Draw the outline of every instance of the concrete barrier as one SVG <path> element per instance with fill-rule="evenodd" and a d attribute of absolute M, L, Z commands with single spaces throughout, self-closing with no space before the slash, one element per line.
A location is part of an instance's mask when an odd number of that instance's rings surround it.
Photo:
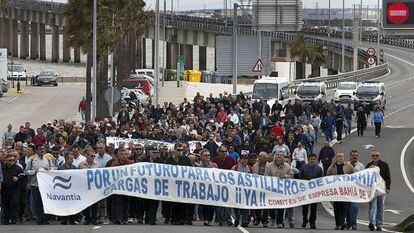
<path fill-rule="evenodd" d="M 197 93 L 198 91 L 202 96 L 207 97 L 212 93 L 214 97 L 218 97 L 221 92 L 222 94 L 226 92 L 230 94 L 233 92 L 233 85 L 231 84 L 227 84 L 205 83 L 198 83 L 186 82 L 182 85 L 185 85 L 185 97 L 189 100 L 193 100 Z M 242 92 L 244 93 L 248 92 L 252 92 L 253 85 L 238 85 L 237 87 L 238 93 Z"/>

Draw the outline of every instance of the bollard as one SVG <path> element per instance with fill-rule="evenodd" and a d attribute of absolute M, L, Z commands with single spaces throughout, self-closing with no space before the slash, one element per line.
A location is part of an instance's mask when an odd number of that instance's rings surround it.
<path fill-rule="evenodd" d="M 19 93 L 21 91 L 21 87 L 20 80 L 18 80 L 17 85 L 17 93 Z"/>

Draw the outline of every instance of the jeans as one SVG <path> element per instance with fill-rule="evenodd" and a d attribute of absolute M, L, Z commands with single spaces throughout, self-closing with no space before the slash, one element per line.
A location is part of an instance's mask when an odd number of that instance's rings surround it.
<path fill-rule="evenodd" d="M 332 141 L 333 139 L 333 127 L 329 128 L 326 128 L 325 132 L 326 140 L 328 141 Z"/>
<path fill-rule="evenodd" d="M 383 195 L 375 197 L 370 203 L 369 201 L 369 218 L 370 224 L 373 224 L 377 226 L 378 227 L 382 227 L 384 222 L 384 215 L 385 203 L 385 199 L 386 195 L 384 193 Z"/>
<path fill-rule="evenodd" d="M 284 217 L 285 209 L 277 209 L 276 212 L 276 224 L 284 224 Z"/>
<path fill-rule="evenodd" d="M 230 213 L 231 209 L 223 207 L 217 207 L 217 215 L 219 222 L 224 223 L 230 221 L 231 221 L 230 216 L 231 214 Z"/>
<path fill-rule="evenodd" d="M 267 209 L 262 209 L 264 210 L 257 209 L 259 210 L 255 210 L 255 220 L 259 220 L 257 221 L 262 222 L 262 224 L 266 225 L 268 224 L 269 210 Z M 273 212 L 275 211 L 273 210 L 272 210 Z"/>
<path fill-rule="evenodd" d="M 128 220 L 129 199 L 129 197 L 128 196 L 120 195 L 115 195 L 115 204 L 116 202 L 115 211 L 115 220 L 119 223 L 127 222 Z"/>
<path fill-rule="evenodd" d="M 346 134 L 349 134 L 347 135 L 351 134 L 352 124 L 352 119 L 347 119 L 346 122 L 347 126 L 346 124 L 347 127 L 346 132 Z"/>
<path fill-rule="evenodd" d="M 347 212 L 348 206 L 348 202 L 334 202 L 333 205 L 334 209 L 335 221 L 335 225 L 338 227 L 343 226 L 345 223 L 345 218 L 347 214 L 348 210 Z"/>
<path fill-rule="evenodd" d="M 348 205 L 347 220 L 347 225 L 352 227 L 353 226 L 357 226 L 357 219 L 358 215 L 359 207 L 358 203 L 354 203 L 352 202 Z"/>
<path fill-rule="evenodd" d="M 288 219 L 289 224 L 294 224 L 295 222 L 294 214 L 295 210 L 294 208 L 287 208 L 285 212 L 285 218 Z"/>
<path fill-rule="evenodd" d="M 319 128 L 318 127 L 314 127 L 315 135 L 315 139 L 314 137 L 315 142 L 316 144 L 318 140 Z"/>
<path fill-rule="evenodd" d="M 357 122 L 357 128 L 358 136 L 363 136 L 363 133 L 365 129 L 365 123 L 363 122 Z"/>
<path fill-rule="evenodd" d="M 44 223 L 49 221 L 50 220 L 50 216 L 45 214 L 44 212 L 43 205 L 40 193 L 39 188 L 35 186 L 31 186 L 31 191 L 33 203 L 34 210 L 36 218 L 36 222 L 39 224 L 44 224 Z"/>
<path fill-rule="evenodd" d="M 313 204 L 303 205 L 302 207 L 303 223 L 307 224 L 309 222 L 311 226 L 315 225 L 316 220 L 317 216 L 317 203 L 311 203 Z M 310 206 L 310 215 L 308 219 L 308 212 Z"/>
<path fill-rule="evenodd" d="M 381 130 L 381 124 L 383 123 L 379 122 L 376 122 L 374 123 L 375 127 L 375 136 L 380 136 Z"/>
<path fill-rule="evenodd" d="M 85 111 L 84 110 L 80 110 L 80 114 L 83 122 L 84 120 L 85 122 Z"/>
<path fill-rule="evenodd" d="M 3 189 L 1 192 L 2 199 L 1 200 L 2 212 L 3 218 L 3 222 L 8 223 L 10 222 L 15 223 L 17 222 L 17 213 L 19 198 L 19 192 L 13 191 L 15 190 L 7 190 Z"/>
<path fill-rule="evenodd" d="M 235 221 L 236 221 L 240 222 L 241 219 L 241 224 L 243 225 L 244 224 L 248 224 L 249 222 L 249 210 L 243 209 L 238 209 L 234 208 L 235 217 Z"/>
<path fill-rule="evenodd" d="M 85 223 L 90 223 L 95 224 L 97 223 L 98 209 L 98 203 L 96 203 L 86 208 L 83 212 L 83 213 L 85 217 Z"/>

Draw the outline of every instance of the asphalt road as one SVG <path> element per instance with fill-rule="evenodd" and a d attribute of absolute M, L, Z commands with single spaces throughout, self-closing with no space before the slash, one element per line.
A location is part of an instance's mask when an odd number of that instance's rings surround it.
<path fill-rule="evenodd" d="M 32 127 L 38 127 L 45 123 L 54 119 L 66 119 L 64 120 L 74 119 L 81 120 L 76 110 L 81 99 L 85 94 L 85 83 L 73 83 L 69 84 L 65 83 L 60 83 L 58 87 L 48 86 L 43 86 L 39 87 L 35 86 L 23 86 L 27 93 L 22 94 L 15 94 L 5 93 L 3 97 L 0 100 L 0 119 L 1 131 L 6 128 L 7 124 L 10 123 L 13 125 L 15 131 L 19 131 L 18 127 L 28 121 L 32 122 Z"/>

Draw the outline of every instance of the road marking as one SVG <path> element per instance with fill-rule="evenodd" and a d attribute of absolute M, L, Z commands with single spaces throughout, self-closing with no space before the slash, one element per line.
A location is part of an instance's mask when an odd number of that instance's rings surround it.
<path fill-rule="evenodd" d="M 369 221 L 363 220 L 357 220 L 357 223 L 362 225 L 367 226 L 369 225 Z M 398 224 L 392 223 L 388 223 L 384 222 L 384 225 L 393 226 Z M 397 232 L 395 231 L 391 231 L 384 228 L 382 230 L 385 232 Z"/>
<path fill-rule="evenodd" d="M 385 126 L 388 128 L 394 129 L 405 128 L 404 126 L 397 126 L 391 125 L 389 126 Z"/>
<path fill-rule="evenodd" d="M 363 149 L 368 149 L 374 147 L 375 147 L 375 146 L 371 144 L 368 144 L 363 146 L 365 148 Z"/>
<path fill-rule="evenodd" d="M 406 184 L 411 191 L 413 194 L 414 192 L 414 188 L 410 182 L 408 178 L 407 171 L 406 173 L 405 166 L 405 158 L 406 152 L 409 146 L 414 140 L 414 135 L 407 143 L 404 147 L 401 153 L 400 162 L 400 167 L 403 177 L 403 178 L 406 183 Z"/>
<path fill-rule="evenodd" d="M 414 105 L 414 103 L 412 104 L 410 104 L 406 106 L 396 110 L 386 115 L 385 118 L 387 118 L 397 113 L 410 107 Z"/>
<path fill-rule="evenodd" d="M 8 104 L 12 103 L 12 102 L 18 98 L 18 96 L 14 96 L 16 97 L 13 97 L 7 101 L 5 102 Z"/>
<path fill-rule="evenodd" d="M 243 233 L 249 233 L 249 231 L 248 231 L 240 225 L 239 224 L 237 228 Z M 232 222 L 234 225 L 235 220 L 232 215 L 231 217 Z"/>
<path fill-rule="evenodd" d="M 387 56 L 395 59 L 405 63 L 411 66 L 414 66 L 414 64 L 408 61 L 403 59 L 390 54 L 387 54 Z"/>
<path fill-rule="evenodd" d="M 97 230 L 101 228 L 101 226 L 95 226 L 91 229 L 93 230 Z"/>
<path fill-rule="evenodd" d="M 387 209 L 383 211 L 388 212 L 398 215 L 399 215 L 403 212 L 405 212 L 400 210 Z"/>

